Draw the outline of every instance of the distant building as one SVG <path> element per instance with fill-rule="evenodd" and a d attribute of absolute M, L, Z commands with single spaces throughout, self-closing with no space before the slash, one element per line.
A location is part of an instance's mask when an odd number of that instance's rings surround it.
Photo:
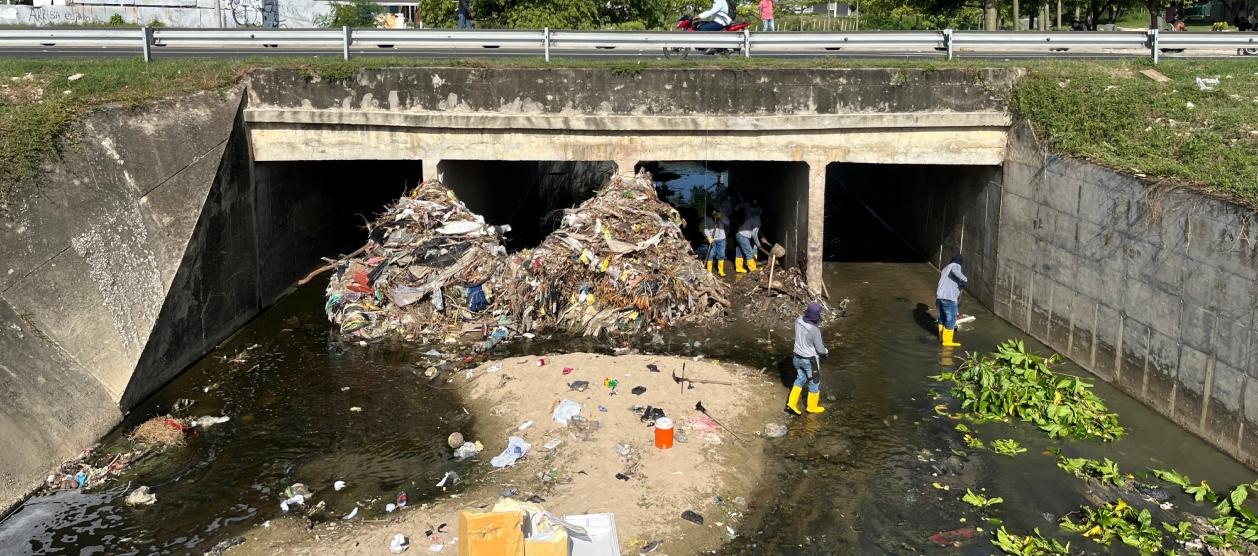
<path fill-rule="evenodd" d="M 824 2 L 813 5 L 808 11 L 811 13 L 822 15 L 828 15 L 832 17 L 848 17 L 853 15 L 853 11 L 852 4 L 836 2 Z"/>

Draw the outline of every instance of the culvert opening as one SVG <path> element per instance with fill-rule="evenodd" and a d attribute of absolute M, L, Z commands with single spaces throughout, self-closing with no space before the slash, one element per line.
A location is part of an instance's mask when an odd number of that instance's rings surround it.
<path fill-rule="evenodd" d="M 986 186 L 994 180 L 999 181 L 999 167 L 974 166 L 868 164 L 834 163 L 828 166 L 826 179 L 824 260 L 843 262 L 919 262 L 945 260 L 956 250 L 979 248 L 983 229 L 990 224 L 981 218 L 990 191 Z M 971 241 L 966 245 L 965 228 L 971 229 Z"/>
<path fill-rule="evenodd" d="M 286 287 L 292 282 L 287 277 L 301 277 L 321 262 L 321 258 L 350 252 L 362 245 L 365 226 L 382 208 L 419 184 L 422 172 L 420 161 L 372 160 L 344 161 L 258 162 L 252 168 L 257 219 L 259 259 L 268 276 L 273 276 Z"/>
<path fill-rule="evenodd" d="M 806 164 L 794 162 L 730 161 L 648 161 L 637 165 L 653 175 L 660 198 L 674 206 L 685 220 L 684 233 L 702 256 L 707 244 L 703 231 L 704 219 L 711 209 L 718 209 L 728 218 L 726 259 L 736 259 L 735 235 L 751 209 L 758 208 L 761 216 L 760 236 L 772 243 L 782 243 L 787 249 L 786 264 L 793 265 L 802 260 L 797 255 L 797 247 L 806 241 L 807 189 L 808 168 Z"/>
<path fill-rule="evenodd" d="M 510 252 L 535 247 L 556 228 L 562 215 L 562 209 L 572 208 L 593 196 L 616 171 L 615 163 L 598 161 L 514 161 L 444 160 L 437 165 L 441 181 L 456 194 L 469 209 L 485 218 L 486 223 L 493 225 L 510 225 L 511 231 L 505 235 L 505 246 Z"/>

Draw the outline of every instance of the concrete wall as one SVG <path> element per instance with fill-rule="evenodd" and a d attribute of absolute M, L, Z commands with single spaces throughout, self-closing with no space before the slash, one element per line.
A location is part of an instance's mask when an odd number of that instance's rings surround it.
<path fill-rule="evenodd" d="M 9 402 L 0 413 L 0 444 L 23 447 L 0 454 L 0 508 L 24 494 L 56 461 L 73 456 L 91 444 L 121 418 L 120 400 L 137 388 L 133 371 L 152 355 L 156 323 L 167 315 L 166 295 L 176 283 L 210 191 L 216 183 L 242 100 L 240 90 L 227 94 L 209 93 L 168 101 L 159 107 L 109 110 L 88 116 L 70 136 L 79 138 L 63 146 L 60 160 L 48 163 L 39 182 L 13 191 L 9 205 L 0 217 L 0 344 L 0 391 Z M 217 340 L 199 335 L 166 339 L 181 345 L 181 355 L 173 369 L 150 365 L 157 385 L 180 370 L 202 346 Z"/>
<path fill-rule="evenodd" d="M 0 5 L 0 25 L 48 26 L 57 25 L 96 25 L 107 23 L 113 15 L 121 16 L 125 22 L 133 24 L 148 24 L 156 20 L 166 27 L 200 28 L 263 26 L 268 17 L 265 11 L 269 7 L 260 0 L 218 0 L 219 9 L 215 10 L 216 0 L 100 0 L 91 2 L 70 2 L 75 5 L 30 6 L 18 5 Z M 318 27 L 318 17 L 330 13 L 330 2 L 310 0 L 277 0 L 279 27 L 305 28 Z"/>
<path fill-rule="evenodd" d="M 1258 246 L 1252 210 L 1186 191 L 1147 184 L 1133 177 L 1047 153 L 1024 125 L 1011 132 L 1009 158 L 1005 165 L 994 310 L 998 314 L 1176 422 L 1252 467 L 1258 466 L 1258 337 L 1254 332 L 1258 290 Z"/>

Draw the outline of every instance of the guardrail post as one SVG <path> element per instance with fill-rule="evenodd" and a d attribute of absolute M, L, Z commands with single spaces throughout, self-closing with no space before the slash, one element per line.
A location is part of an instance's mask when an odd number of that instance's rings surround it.
<path fill-rule="evenodd" d="M 544 58 L 545 62 L 550 62 L 550 48 L 551 46 L 550 31 L 548 27 L 543 28 L 543 36 Z"/>
<path fill-rule="evenodd" d="M 1148 44 L 1150 45 L 1153 64 L 1156 65 L 1159 61 L 1159 57 L 1160 51 L 1158 43 L 1159 41 L 1159 29 L 1154 28 L 1148 30 Z"/>
<path fill-rule="evenodd" d="M 942 31 L 945 44 L 947 60 L 954 60 L 953 29 L 945 29 Z"/>
<path fill-rule="evenodd" d="M 147 63 L 152 61 L 151 45 L 153 36 L 153 29 L 148 26 L 143 26 L 141 30 L 142 32 L 142 54 L 143 60 Z"/>
<path fill-rule="evenodd" d="M 750 58 L 751 54 L 750 32 L 748 28 L 743 28 L 743 52 L 745 58 Z"/>
<path fill-rule="evenodd" d="M 352 40 L 352 31 L 350 26 L 343 26 L 343 61 L 349 61 L 350 57 L 350 47 Z"/>

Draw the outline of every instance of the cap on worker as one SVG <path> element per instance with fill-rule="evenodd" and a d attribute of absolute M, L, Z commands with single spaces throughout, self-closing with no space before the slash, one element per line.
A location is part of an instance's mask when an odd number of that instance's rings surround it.
<path fill-rule="evenodd" d="M 809 304 L 805 311 L 803 316 L 804 320 L 813 324 L 817 324 L 820 322 L 822 311 L 822 304 L 815 302 Z"/>

